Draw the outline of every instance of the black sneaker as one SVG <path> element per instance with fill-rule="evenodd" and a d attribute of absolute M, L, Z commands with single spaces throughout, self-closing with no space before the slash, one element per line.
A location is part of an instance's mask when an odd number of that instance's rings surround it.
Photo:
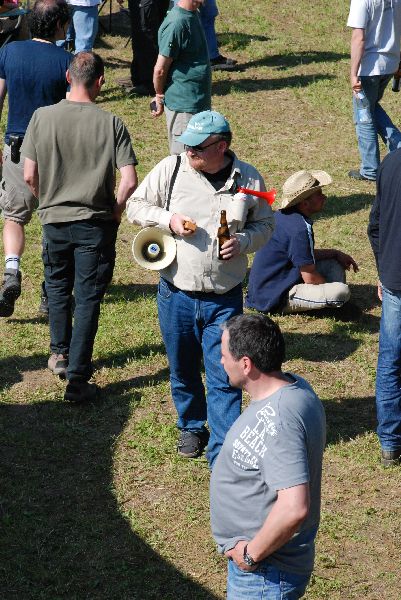
<path fill-rule="evenodd" d="M 47 293 L 46 292 L 44 282 L 42 283 L 41 292 L 41 296 L 40 303 L 38 308 L 38 312 L 40 316 L 47 318 L 49 317 L 49 310 Z"/>
<path fill-rule="evenodd" d="M 401 465 L 401 448 L 400 450 L 392 451 L 388 451 L 382 450 L 381 453 L 381 463 L 383 467 L 396 466 Z"/>
<path fill-rule="evenodd" d="M 363 175 L 357 170 L 352 170 L 348 172 L 348 176 L 356 180 L 363 181 L 373 182 L 377 181 L 375 179 L 366 177 Z"/>
<path fill-rule="evenodd" d="M 8 317 L 12 315 L 14 311 L 14 306 L 15 302 L 21 293 L 21 272 L 15 269 L 7 269 L 5 270 L 0 290 L 0 317 Z"/>
<path fill-rule="evenodd" d="M 209 438 L 209 432 L 206 431 L 202 432 L 194 432 L 182 430 L 179 437 L 177 444 L 177 450 L 179 455 L 188 458 L 195 458 L 200 456 L 207 445 Z"/>
<path fill-rule="evenodd" d="M 64 396 L 64 400 L 75 403 L 85 403 L 90 402 L 96 400 L 98 393 L 98 388 L 96 384 L 83 381 L 72 381 L 68 382 Z"/>
<path fill-rule="evenodd" d="M 219 55 L 219 56 L 215 58 L 210 60 L 211 67 L 213 71 L 221 70 L 225 70 L 227 71 L 236 69 L 237 61 L 234 59 L 226 57 Z"/>

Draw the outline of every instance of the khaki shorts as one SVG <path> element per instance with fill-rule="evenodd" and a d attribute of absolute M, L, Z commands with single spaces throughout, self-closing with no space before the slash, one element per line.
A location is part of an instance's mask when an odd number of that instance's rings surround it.
<path fill-rule="evenodd" d="M 24 160 L 21 156 L 19 164 L 11 162 L 11 150 L 9 145 L 5 144 L 3 151 L 3 161 L 2 178 L 0 186 L 0 207 L 3 213 L 4 219 L 12 220 L 22 225 L 28 224 L 31 219 L 33 211 L 38 207 L 38 200 L 33 196 L 25 182 L 23 177 L 24 165 Z"/>
<path fill-rule="evenodd" d="M 164 110 L 166 116 L 168 137 L 170 153 L 173 154 L 179 154 L 184 152 L 184 144 L 176 141 L 176 137 L 180 136 L 185 130 L 187 125 L 193 114 L 190 113 L 170 111 L 165 105 Z"/>

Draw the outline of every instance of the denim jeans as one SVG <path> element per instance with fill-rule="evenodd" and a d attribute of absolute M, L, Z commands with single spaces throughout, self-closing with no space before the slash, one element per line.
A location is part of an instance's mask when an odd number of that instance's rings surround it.
<path fill-rule="evenodd" d="M 380 326 L 379 349 L 376 384 L 376 399 L 378 426 L 377 431 L 382 449 L 388 451 L 401 450 L 401 290 L 389 290 L 383 286 L 382 290 L 383 294 L 382 311 Z"/>
<path fill-rule="evenodd" d="M 231 317 L 242 313 L 242 290 L 240 284 L 225 294 L 186 292 L 180 290 L 161 277 L 158 289 L 157 301 L 160 326 L 169 361 L 171 392 L 178 415 L 177 425 L 179 429 L 195 432 L 203 431 L 207 419 L 210 432 L 207 456 L 210 466 L 212 466 L 224 441 L 225 435 L 233 423 L 240 416 L 242 395 L 241 390 L 231 387 L 221 362 L 221 325 Z M 202 354 L 204 363 L 207 392 L 207 401 L 201 374 Z"/>
<path fill-rule="evenodd" d="M 281 571 L 264 561 L 261 562 L 256 570 L 251 572 L 242 571 L 233 560 L 229 560 L 228 565 L 227 592 L 227 600 L 296 600 L 302 597 L 308 584 L 311 574 L 303 575 Z"/>
<path fill-rule="evenodd" d="M 379 134 L 390 152 L 401 146 L 401 133 L 384 110 L 379 103 L 384 93 L 386 87 L 393 75 L 376 76 L 364 76 L 360 77 L 361 84 L 369 103 L 370 111 L 370 121 L 366 123 L 360 123 L 358 117 L 355 98 L 353 95 L 353 110 L 359 149 L 361 160 L 360 173 L 366 177 L 375 180 L 380 162 L 380 154 L 378 136 Z"/>
<path fill-rule="evenodd" d="M 92 374 L 92 351 L 97 330 L 101 301 L 112 277 L 115 260 L 115 244 L 118 226 L 115 221 L 83 220 L 66 223 L 47 224 L 43 226 L 43 259 L 45 270 L 45 284 L 48 297 L 50 332 L 51 341 L 50 346 L 52 353 L 69 354 L 69 363 L 67 371 L 67 380 L 88 381 Z M 74 322 L 72 327 L 72 290 L 75 298 Z"/>
<path fill-rule="evenodd" d="M 205 0 L 204 4 L 199 8 L 200 17 L 203 27 L 207 43 L 209 56 L 211 60 L 216 58 L 219 56 L 218 43 L 215 28 L 215 19 L 219 14 L 216 2 L 216 0 Z M 174 0 L 174 4 L 177 4 L 178 0 Z"/>
<path fill-rule="evenodd" d="M 82 51 L 91 51 L 93 48 L 98 29 L 98 5 L 86 7 L 71 4 L 70 6 L 72 13 L 72 19 L 66 35 L 66 42 L 75 40 L 75 54 Z M 63 46 L 64 42 L 57 44 Z"/>

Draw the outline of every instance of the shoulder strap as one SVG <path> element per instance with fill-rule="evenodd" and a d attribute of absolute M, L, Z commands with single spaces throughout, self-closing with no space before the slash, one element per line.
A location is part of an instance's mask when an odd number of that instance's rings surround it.
<path fill-rule="evenodd" d="M 168 212 L 169 209 L 171 197 L 174 186 L 181 162 L 181 156 L 177 154 L 177 158 L 175 167 L 170 182 L 168 194 L 165 208 Z"/>

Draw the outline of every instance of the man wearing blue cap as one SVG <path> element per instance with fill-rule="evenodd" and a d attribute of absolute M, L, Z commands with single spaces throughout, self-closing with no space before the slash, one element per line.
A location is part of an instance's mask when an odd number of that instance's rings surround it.
<path fill-rule="evenodd" d="M 239 160 L 229 148 L 232 136 L 229 124 L 222 114 L 212 111 L 204 111 L 193 116 L 179 139 L 185 146 L 186 151 L 178 156 L 170 156 L 161 161 L 147 176 L 129 200 L 127 211 L 128 219 L 143 226 L 158 226 L 173 233 L 177 244 L 176 259 L 162 271 L 158 291 L 158 309 L 160 326 L 169 361 L 171 389 L 178 416 L 177 426 L 181 431 L 178 444 L 178 454 L 188 458 L 198 457 L 208 444 L 207 459 L 212 467 L 229 428 L 239 415 L 241 408 L 241 391 L 231 387 L 221 363 L 221 325 L 232 316 L 242 313 L 243 302 L 241 285 L 247 271 L 247 254 L 259 249 L 271 236 L 273 225 L 272 211 L 264 201 L 252 196 L 236 196 L 237 187 L 245 187 L 257 190 L 265 190 L 263 178 L 253 166 Z M 223 244 L 219 261 L 217 234 L 222 210 L 226 211 L 231 238 Z M 201 370 L 202 357 L 204 364 L 207 395 L 202 381 Z M 185 228 L 186 220 L 196 224 L 195 232 Z M 204 427 L 207 419 L 209 431 Z"/>

